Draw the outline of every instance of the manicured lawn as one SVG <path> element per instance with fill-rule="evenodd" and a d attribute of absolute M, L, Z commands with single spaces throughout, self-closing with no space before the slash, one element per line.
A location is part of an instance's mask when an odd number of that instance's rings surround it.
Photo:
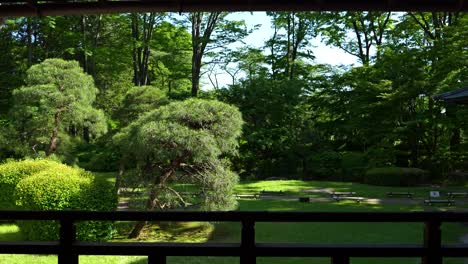
<path fill-rule="evenodd" d="M 327 189 L 342 192 L 347 192 L 352 191 L 358 193 L 356 195 L 371 198 L 387 198 L 387 192 L 409 192 L 414 193 L 415 197 L 424 198 L 428 197 L 429 191 L 437 190 L 443 192 L 464 192 L 468 191 L 468 185 L 463 186 L 459 186 L 439 187 L 441 188 L 427 186 L 423 187 L 395 187 L 377 186 L 351 182 L 310 181 L 294 180 L 276 180 L 274 181 L 262 181 L 242 182 L 235 187 L 235 192 L 241 194 L 251 194 L 258 193 L 263 190 L 272 191 L 283 191 L 290 195 L 296 195 L 305 194 L 301 191 L 312 189 Z M 197 187 L 190 184 L 176 184 L 175 188 L 180 191 L 193 192 L 197 191 Z M 103 180 L 114 182 L 116 173 L 109 172 L 107 173 L 95 173 L 96 177 Z M 327 197 L 330 195 L 323 193 L 307 193 L 308 196 Z"/>
<path fill-rule="evenodd" d="M 435 187 L 394 187 L 376 186 L 350 182 L 338 182 L 316 181 L 286 180 L 280 180 L 278 181 L 266 181 L 244 182 L 240 184 L 236 187 L 236 192 L 241 193 L 257 193 L 263 190 L 274 191 L 283 191 L 288 192 L 293 195 L 298 195 L 302 190 L 313 189 L 331 189 L 340 192 L 347 192 L 351 191 L 356 192 L 358 196 L 362 196 L 370 198 L 386 198 L 387 192 L 411 192 L 417 197 L 428 197 L 429 191 L 438 190 L 442 192 L 453 191 L 453 192 L 460 191 L 467 191 L 468 186 L 433 188 Z M 309 193 L 310 196 L 328 196 L 327 194 L 315 193 Z"/>
<path fill-rule="evenodd" d="M 347 223 L 256 223 L 256 240 L 260 242 L 295 242 L 384 244 L 393 243 L 422 243 L 423 225 L 416 223 Z M 195 242 L 238 242 L 240 238 L 240 224 L 234 223 L 217 223 L 212 226 L 196 223 L 168 223 L 151 225 L 143 231 L 143 241 L 167 241 L 176 242 L 180 241 Z M 301 203 L 293 201 L 244 199 L 239 202 L 239 210 L 252 211 L 343 211 L 347 212 L 362 211 L 420 211 L 425 209 L 420 205 L 406 205 L 360 204 L 353 202 L 323 202 Z M 431 189 L 426 187 L 414 188 L 398 188 L 378 187 L 352 183 L 285 181 L 263 181 L 238 184 L 236 188 L 237 193 L 254 193 L 264 190 L 283 190 L 296 196 L 301 189 L 324 188 L 332 188 L 338 191 L 356 191 L 360 196 L 373 197 L 385 197 L 385 193 L 389 191 L 409 190 L 422 196 Z M 147 262 L 145 257 L 118 257 L 80 256 L 80 263 L 89 264 L 143 264 Z M 51 264 L 57 261 L 55 256 L 46 256 L 0 255 L 0 264 L 21 264 L 28 263 Z M 198 263 L 225 264 L 238 263 L 238 258 L 200 257 L 186 257 L 180 258 L 170 257 L 168 263 L 182 263 L 193 264 Z M 321 258 L 314 259 L 294 258 L 258 258 L 258 264 L 276 264 L 329 263 L 329 259 Z M 458 242 L 460 236 L 468 232 L 467 228 L 459 224 L 443 224 L 443 243 L 453 243 Z M 0 227 L 0 240 L 21 240 L 21 235 L 17 227 L 11 223 L 2 223 Z M 390 259 L 352 259 L 353 264 L 386 263 L 390 264 L 407 263 L 420 263 L 418 259 Z M 115 237 L 114 241 L 129 241 L 126 237 L 131 227 L 130 223 L 118 223 L 119 234 Z M 112 174 L 98 174 L 103 179 L 112 180 Z M 193 186 L 185 185 L 177 188 L 189 191 L 193 190 Z M 452 259 L 444 263 L 464 263 L 459 259 Z M 440 211 L 448 209 L 439 207 Z"/>

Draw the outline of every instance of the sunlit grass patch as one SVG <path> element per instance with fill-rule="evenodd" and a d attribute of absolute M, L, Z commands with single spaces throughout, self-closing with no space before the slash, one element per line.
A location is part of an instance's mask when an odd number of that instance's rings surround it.
<path fill-rule="evenodd" d="M 16 224 L 12 223 L 6 223 L 8 222 L 2 223 L 0 221 L 0 241 L 9 241 L 22 240 L 22 236 L 18 226 Z"/>

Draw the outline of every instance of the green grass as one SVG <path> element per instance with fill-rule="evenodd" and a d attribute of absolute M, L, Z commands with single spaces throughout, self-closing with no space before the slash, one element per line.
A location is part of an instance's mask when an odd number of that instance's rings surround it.
<path fill-rule="evenodd" d="M 263 190 L 274 191 L 284 191 L 295 195 L 299 194 L 302 190 L 313 189 L 331 189 L 339 192 L 352 191 L 357 193 L 357 195 L 372 198 L 386 198 L 386 192 L 409 192 L 414 193 L 416 197 L 428 197 L 429 191 L 438 190 L 442 192 L 453 191 L 466 191 L 468 186 L 435 188 L 431 187 L 394 187 L 376 186 L 350 182 L 338 182 L 316 181 L 286 180 L 280 180 L 278 181 L 266 181 L 244 182 L 238 185 L 235 190 L 238 193 L 257 193 Z M 328 196 L 327 194 L 313 193 L 310 196 Z"/>
<path fill-rule="evenodd" d="M 337 223 L 256 223 L 256 240 L 260 242 L 302 242 L 325 243 L 368 243 L 372 244 L 405 243 L 421 243 L 423 235 L 423 224 L 417 223 L 352 223 L 341 222 Z M 156 223 L 145 228 L 142 238 L 144 241 L 203 242 L 217 243 L 224 242 L 240 242 L 240 223 L 217 223 L 212 226 L 200 223 L 192 222 L 189 223 Z M 396 211 L 402 212 L 421 211 L 425 209 L 422 205 L 366 204 L 359 204 L 351 201 L 302 203 L 290 201 L 274 200 L 262 200 L 244 199 L 239 202 L 239 210 L 252 211 L 322 211 L 335 212 L 339 211 L 348 212 L 362 211 L 371 212 Z M 281 190 L 296 196 L 302 189 L 325 188 L 331 188 L 337 191 L 355 191 L 360 196 L 383 198 L 388 191 L 411 191 L 423 198 L 431 188 L 422 187 L 414 188 L 399 188 L 379 187 L 353 183 L 328 182 L 280 181 L 262 181 L 256 182 L 241 183 L 236 188 L 237 193 L 254 193 L 264 190 L 277 191 Z M 80 263 L 89 264 L 146 264 L 146 257 L 126 256 L 113 256 L 109 257 L 95 256 L 80 256 Z M 56 256 L 10 255 L 0 255 L 0 264 L 21 264 L 28 263 L 51 264 L 57 261 Z M 181 263 L 194 264 L 199 263 L 222 264 L 238 263 L 238 258 L 200 257 L 170 257 L 168 263 Z M 329 263 L 329 259 L 323 258 L 310 259 L 300 258 L 258 258 L 258 264 L 276 264 Z M 443 243 L 456 243 L 462 234 L 468 233 L 467 228 L 455 223 L 442 225 Z M 9 223 L 0 223 L 0 241 L 21 240 L 21 234 L 16 225 Z M 363 264 L 378 263 L 387 264 L 420 263 L 418 259 L 390 259 L 352 259 L 352 264 Z M 132 241 L 125 237 L 132 227 L 130 223 L 118 223 L 119 234 L 115 237 L 114 241 Z M 104 180 L 113 181 L 114 174 L 101 173 L 97 176 Z M 177 185 L 178 190 L 189 191 L 194 191 L 195 187 L 191 185 Z M 459 259 L 446 260 L 447 264 L 464 263 Z M 439 206 L 438 210 L 448 210 Z"/>

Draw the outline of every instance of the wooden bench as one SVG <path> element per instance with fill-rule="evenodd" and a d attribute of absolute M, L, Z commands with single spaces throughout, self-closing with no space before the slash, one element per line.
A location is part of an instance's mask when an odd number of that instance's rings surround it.
<path fill-rule="evenodd" d="M 364 197 L 347 196 L 334 196 L 333 198 L 335 201 L 348 200 L 356 201 L 357 203 L 361 203 L 364 199 Z"/>
<path fill-rule="evenodd" d="M 407 192 L 388 192 L 387 195 L 389 197 L 402 196 L 413 199 L 413 193 Z"/>
<path fill-rule="evenodd" d="M 362 202 L 365 199 L 362 197 L 358 197 L 356 196 L 356 192 L 331 192 L 330 194 L 335 201 L 348 200 L 352 200 L 357 202 L 358 203 Z"/>
<path fill-rule="evenodd" d="M 432 206 L 434 204 L 446 204 L 449 206 L 453 205 L 455 202 L 454 200 L 450 199 L 440 199 L 440 192 L 438 191 L 430 191 L 429 198 L 429 199 L 424 200 L 424 203 Z"/>
<path fill-rule="evenodd" d="M 333 197 L 341 197 L 343 196 L 352 197 L 356 195 L 356 192 L 332 192 L 329 194 Z"/>
<path fill-rule="evenodd" d="M 423 201 L 425 202 L 423 203 L 428 204 L 432 206 L 434 204 L 447 204 L 449 206 L 456 204 L 454 200 L 446 199 L 447 200 L 439 199 L 427 199 Z"/>
<path fill-rule="evenodd" d="M 452 199 L 457 197 L 462 198 L 468 198 L 468 192 L 447 192 L 447 196 Z"/>
<path fill-rule="evenodd" d="M 257 194 L 235 194 L 235 197 L 239 199 L 241 198 L 246 199 L 258 199 L 259 197 L 259 195 Z"/>
<path fill-rule="evenodd" d="M 282 191 L 269 191 L 263 190 L 258 194 L 260 195 L 264 195 L 279 196 L 283 196 L 286 194 Z"/>

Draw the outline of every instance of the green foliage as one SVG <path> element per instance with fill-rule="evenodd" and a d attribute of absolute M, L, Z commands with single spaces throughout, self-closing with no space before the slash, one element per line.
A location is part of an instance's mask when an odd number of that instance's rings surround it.
<path fill-rule="evenodd" d="M 375 168 L 369 169 L 366 173 L 363 181 L 367 184 L 385 186 L 414 186 L 427 182 L 428 172 L 417 168 L 386 167 L 385 167 L 383 168 Z"/>
<path fill-rule="evenodd" d="M 309 157 L 308 161 L 308 165 L 310 170 L 306 172 L 307 177 L 311 179 L 316 179 L 322 180 L 329 179 L 333 179 L 337 180 L 342 178 L 341 170 L 341 166 L 342 158 L 339 152 L 329 150 L 325 151 L 314 153 Z"/>
<path fill-rule="evenodd" d="M 245 121 L 244 132 L 240 146 L 240 156 L 234 160 L 236 169 L 242 172 L 244 176 L 253 175 L 260 178 L 265 178 L 275 176 L 289 176 L 295 172 L 299 165 L 300 157 L 297 153 L 297 149 L 304 122 L 303 117 L 302 99 L 301 95 L 304 91 L 305 84 L 300 81 L 294 81 L 285 80 L 277 81 L 262 77 L 253 80 L 249 80 L 220 91 L 219 97 L 224 101 L 238 106 Z"/>
<path fill-rule="evenodd" d="M 210 170 L 206 170 L 199 173 L 198 177 L 205 179 L 203 183 L 203 188 L 204 198 L 203 209 L 215 211 L 220 210 L 235 210 L 237 203 L 235 199 L 234 190 L 238 182 L 238 175 L 226 168 L 221 164 L 217 164 Z"/>
<path fill-rule="evenodd" d="M 356 152 L 345 152 L 341 154 L 341 165 L 343 176 L 343 180 L 345 181 L 358 182 L 362 182 L 363 178 L 368 166 L 368 162 L 367 157 L 364 153 Z"/>
<path fill-rule="evenodd" d="M 118 117 L 121 121 L 124 126 L 134 121 L 143 114 L 148 112 L 168 103 L 170 102 L 167 97 L 166 92 L 152 86 L 138 86 L 130 89 L 125 96 L 122 102 L 122 107 L 118 114 Z"/>
<path fill-rule="evenodd" d="M 190 95 L 189 86 L 193 80 L 194 96 L 199 89 L 200 76 L 209 76 L 216 87 L 215 76 L 224 71 L 232 76 L 232 87 L 201 93 L 206 98 L 217 98 L 239 107 L 245 120 L 243 135 L 239 142 L 239 155 L 230 158 L 233 169 L 246 177 L 268 178 L 274 176 L 297 178 L 302 176 L 331 177 L 341 180 L 359 180 L 363 167 L 356 164 L 353 157 L 343 156 L 334 169 L 328 165 L 333 159 L 320 158 L 321 152 L 365 153 L 368 168 L 393 166 L 422 168 L 431 172 L 431 180 L 444 181 L 452 171 L 466 171 L 468 132 L 468 110 L 462 106 L 446 105 L 433 99 L 432 95 L 466 86 L 468 78 L 468 53 L 465 45 L 468 34 L 468 17 L 467 13 L 437 12 L 406 13 L 374 12 L 269 12 L 273 34 L 263 43 L 250 47 L 248 42 L 243 45 L 228 45 L 242 39 L 250 33 L 243 21 L 233 21 L 227 13 L 192 13 L 183 21 L 169 20 L 162 14 L 75 16 L 0 19 L 0 120 L 0 161 L 8 158 L 43 157 L 55 153 L 60 160 L 70 164 L 77 162 L 93 170 L 117 170 L 121 145 L 115 146 L 109 138 L 142 115 L 168 103 L 185 99 Z M 355 64 L 342 66 L 316 64 L 312 43 L 318 39 L 350 54 L 360 61 Z M 136 150 L 123 158 L 130 164 L 139 164 L 133 154 Z M 106 132 L 107 125 L 113 128 L 104 140 L 97 138 Z M 176 141 L 181 144 L 188 140 L 194 145 L 197 136 Z M 151 87 L 133 87 L 137 79 Z M 177 133 L 190 134 L 182 128 L 176 127 Z M 161 123 L 153 132 L 162 129 L 165 124 Z M 51 142 L 57 138 L 56 150 Z M 61 58 L 72 62 L 46 58 Z"/>
<path fill-rule="evenodd" d="M 150 59 L 151 67 L 153 71 L 151 84 L 160 88 L 162 90 L 167 91 L 167 95 L 172 98 L 187 95 L 190 87 L 191 63 L 191 36 L 185 27 L 176 25 L 167 22 L 163 22 L 156 27 L 153 35 L 153 39 L 151 43 L 152 47 L 152 55 Z"/>
<path fill-rule="evenodd" d="M 28 160 L 12 161 L 8 161 L 0 165 L 0 189 L 2 194 L 0 196 L 0 203 L 3 207 L 0 209 L 14 209 L 15 207 L 14 191 L 17 185 L 22 179 L 32 175 L 40 172 L 44 170 L 53 168 L 59 171 L 67 168 L 66 166 L 54 161 L 46 159 L 26 159 Z"/>
<path fill-rule="evenodd" d="M 365 153 L 367 159 L 368 159 L 369 163 L 369 167 L 381 167 L 390 166 L 395 163 L 395 150 L 392 148 L 385 148 L 377 146 L 368 149 Z"/>
<path fill-rule="evenodd" d="M 151 111 L 134 122 L 115 137 L 116 142 L 119 142 L 124 157 L 131 157 L 136 160 L 136 164 L 129 164 L 137 167 L 139 177 L 152 179 L 150 188 L 160 203 L 160 208 L 174 205 L 174 192 L 165 185 L 171 180 L 181 180 L 196 183 L 201 186 L 206 198 L 204 204 L 207 209 L 215 208 L 219 209 L 223 208 L 227 209 L 232 208 L 233 200 L 225 197 L 226 193 L 230 193 L 236 182 L 237 176 L 226 168 L 219 160 L 222 156 L 236 154 L 238 139 L 241 133 L 242 119 L 238 110 L 234 107 L 218 101 L 197 99 L 189 99 L 182 102 L 174 102 Z"/>
<path fill-rule="evenodd" d="M 84 150 L 82 149 L 78 156 L 79 163 L 78 161 L 79 166 L 85 169 L 94 171 L 98 172 L 102 172 L 117 171 L 120 157 L 117 148 L 111 144 L 106 141 L 107 145 L 101 146 L 102 142 L 99 142 L 98 145 L 92 146 Z"/>
<path fill-rule="evenodd" d="M 66 167 L 61 169 L 53 168 L 46 170 L 20 181 L 16 187 L 15 193 L 16 203 L 21 209 L 36 210 L 115 210 L 117 199 L 113 187 L 106 183 L 102 182 L 96 181 L 91 173 L 76 168 Z M 58 223 L 47 221 L 19 221 L 18 224 L 23 235 L 29 240 L 57 240 L 59 227 Z M 111 238 L 112 234 L 112 224 L 108 222 L 83 222 L 77 224 L 77 238 L 80 240 L 103 240 Z"/>
<path fill-rule="evenodd" d="M 73 127 L 74 133 L 85 130 L 92 136 L 99 136 L 107 131 L 106 118 L 101 110 L 95 109 L 92 105 L 95 100 L 97 92 L 92 77 L 84 73 L 77 62 L 58 59 L 48 59 L 40 64 L 34 65 L 27 71 L 26 86 L 13 90 L 14 105 L 11 111 L 19 138 L 34 151 L 45 150 L 49 155 L 55 152 L 61 140 L 69 135 L 65 132 Z"/>
<path fill-rule="evenodd" d="M 448 185 L 457 186 L 465 186 L 468 182 L 468 172 L 454 171 L 448 173 L 446 180 L 444 183 Z"/>

